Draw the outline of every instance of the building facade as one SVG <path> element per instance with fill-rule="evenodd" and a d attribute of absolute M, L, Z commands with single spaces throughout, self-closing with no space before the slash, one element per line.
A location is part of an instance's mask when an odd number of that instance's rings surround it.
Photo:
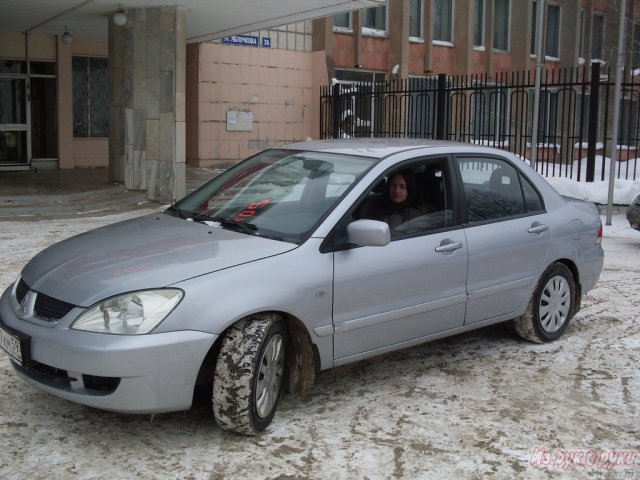
<path fill-rule="evenodd" d="M 450 76 L 471 74 L 495 76 L 503 72 L 533 70 L 537 62 L 534 53 L 537 0 L 387 0 L 386 5 L 249 33 L 243 39 L 188 44 L 183 57 L 177 49 L 173 101 L 163 107 L 162 95 L 163 67 L 152 75 L 139 72 L 135 39 L 143 24 L 128 24 L 124 35 L 110 26 L 110 42 L 76 39 L 68 45 L 60 36 L 0 32 L 0 169 L 107 167 L 116 163 L 116 180 L 126 180 L 130 188 L 148 189 L 148 161 L 157 161 L 155 183 L 162 182 L 163 151 L 173 150 L 172 166 L 227 166 L 270 146 L 319 137 L 319 87 L 334 82 L 368 82 L 431 77 L 443 73 Z M 581 66 L 596 61 L 615 68 L 620 0 L 547 0 L 543 35 L 546 70 Z M 628 0 L 625 61 L 627 72 L 640 66 L 640 1 Z M 113 55 L 114 44 L 133 41 L 132 57 L 123 61 Z M 159 100 L 151 105 L 144 103 L 149 88 L 157 83 Z M 162 134 L 162 114 L 178 127 L 168 135 Z M 146 38 L 140 48 L 150 48 L 155 42 Z M 136 21 L 136 11 L 129 11 L 129 17 Z M 181 181 L 181 173 L 174 173 L 172 178 Z"/>
<path fill-rule="evenodd" d="M 431 76 L 443 73 L 449 75 L 486 74 L 490 76 L 505 72 L 535 69 L 535 22 L 539 0 L 387 0 L 386 6 L 356 11 L 314 21 L 314 49 L 326 50 L 328 70 L 337 79 L 361 79 L 381 74 L 386 79 Z M 608 66 L 615 66 L 619 21 L 619 0 L 546 0 L 543 37 L 544 67 L 548 69 L 585 66 L 596 60 Z M 627 4 L 626 46 L 625 65 L 629 70 L 640 66 L 640 2 L 629 0 Z"/>

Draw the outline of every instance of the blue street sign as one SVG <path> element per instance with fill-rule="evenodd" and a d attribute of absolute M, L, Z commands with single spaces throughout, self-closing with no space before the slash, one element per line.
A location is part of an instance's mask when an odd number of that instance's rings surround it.
<path fill-rule="evenodd" d="M 222 42 L 225 44 L 240 45 L 244 45 L 249 46 L 258 47 L 259 43 L 259 37 L 255 36 L 243 35 L 234 35 L 236 36 L 224 37 Z"/>

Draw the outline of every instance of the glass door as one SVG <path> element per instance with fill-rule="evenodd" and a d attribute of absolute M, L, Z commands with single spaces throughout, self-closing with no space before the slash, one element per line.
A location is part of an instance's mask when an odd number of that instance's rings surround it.
<path fill-rule="evenodd" d="M 27 77 L 0 77 L 0 166 L 28 166 L 29 161 L 28 142 L 27 86 Z"/>

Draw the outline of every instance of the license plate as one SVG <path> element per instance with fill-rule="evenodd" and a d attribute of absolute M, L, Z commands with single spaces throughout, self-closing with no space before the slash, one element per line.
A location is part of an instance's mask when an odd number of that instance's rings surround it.
<path fill-rule="evenodd" d="M 0 327 L 0 347 L 9 355 L 16 361 L 21 365 L 24 363 L 23 360 L 22 344 L 20 338 L 8 332 Z"/>

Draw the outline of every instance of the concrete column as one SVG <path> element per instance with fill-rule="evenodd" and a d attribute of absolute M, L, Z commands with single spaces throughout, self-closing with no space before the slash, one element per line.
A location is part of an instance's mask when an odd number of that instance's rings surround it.
<path fill-rule="evenodd" d="M 617 69 L 618 51 L 618 45 L 619 25 L 621 2 L 620 0 L 610 0 L 610 6 L 606 11 L 604 17 L 604 32 L 603 59 L 609 68 L 613 78 L 614 73 Z"/>
<path fill-rule="evenodd" d="M 474 23 L 476 3 L 473 1 L 466 2 L 460 1 L 454 1 L 454 29 L 453 33 L 454 53 L 454 75 L 466 75 L 473 71 Z"/>
<path fill-rule="evenodd" d="M 560 31 L 560 59 L 561 67 L 571 67 L 576 68 L 579 64 L 580 28 L 582 1 L 575 0 L 569 0 L 564 2 L 561 8 Z"/>
<path fill-rule="evenodd" d="M 392 69 L 395 65 L 399 65 L 398 78 L 404 79 L 408 77 L 409 67 L 409 0 L 389 0 L 387 4 L 389 20 L 388 23 L 390 47 L 390 66 Z"/>
<path fill-rule="evenodd" d="M 325 17 L 323 18 L 313 20 L 312 27 L 312 51 L 324 51 L 325 55 L 326 69 L 328 73 L 328 77 L 325 82 L 330 82 L 334 75 L 334 54 L 333 49 L 334 45 L 333 28 L 333 17 Z"/>
<path fill-rule="evenodd" d="M 352 27 L 354 39 L 353 47 L 354 51 L 354 66 L 362 64 L 361 44 L 362 34 L 362 26 L 361 11 L 357 10 L 352 12 Z"/>
<path fill-rule="evenodd" d="M 58 119 L 58 165 L 60 169 L 70 169 L 74 168 L 73 152 L 73 110 L 71 107 L 73 103 L 72 70 L 72 50 L 71 45 L 66 45 L 62 43 L 61 36 L 57 36 L 57 51 L 58 73 L 57 79 L 58 97 L 58 107 L 57 111 Z"/>
<path fill-rule="evenodd" d="M 530 70 L 531 41 L 532 27 L 532 17 L 533 13 L 532 2 L 517 2 L 511 2 L 511 24 L 510 49 L 512 56 L 512 67 L 513 71 L 521 71 Z M 541 2 L 538 2 L 539 7 Z"/>
<path fill-rule="evenodd" d="M 433 28 L 433 22 L 434 2 L 429 0 L 425 0 L 423 4 L 423 27 L 424 49 L 424 69 L 425 73 L 433 73 L 432 50 Z"/>
<path fill-rule="evenodd" d="M 583 57 L 585 61 L 584 66 L 588 76 L 591 69 L 591 51 L 592 39 L 591 35 L 592 29 L 592 20 L 594 0 L 586 0 L 584 11 L 583 43 Z"/>
<path fill-rule="evenodd" d="M 494 18 L 494 13 L 495 9 L 494 0 L 485 0 L 485 12 L 484 16 L 485 20 L 484 41 L 485 47 L 485 72 L 489 77 L 493 77 L 495 72 L 493 61 L 493 56 Z"/>
<path fill-rule="evenodd" d="M 184 196 L 186 188 L 186 139 L 185 116 L 186 66 L 186 46 L 184 30 L 184 13 L 177 7 L 160 7 L 125 10 L 128 20 L 126 26 L 118 27 L 109 21 L 109 51 L 112 94 L 110 114 L 110 176 L 112 180 L 124 182 L 126 188 L 134 190 L 147 190 L 147 199 L 162 202 L 171 202 Z"/>

